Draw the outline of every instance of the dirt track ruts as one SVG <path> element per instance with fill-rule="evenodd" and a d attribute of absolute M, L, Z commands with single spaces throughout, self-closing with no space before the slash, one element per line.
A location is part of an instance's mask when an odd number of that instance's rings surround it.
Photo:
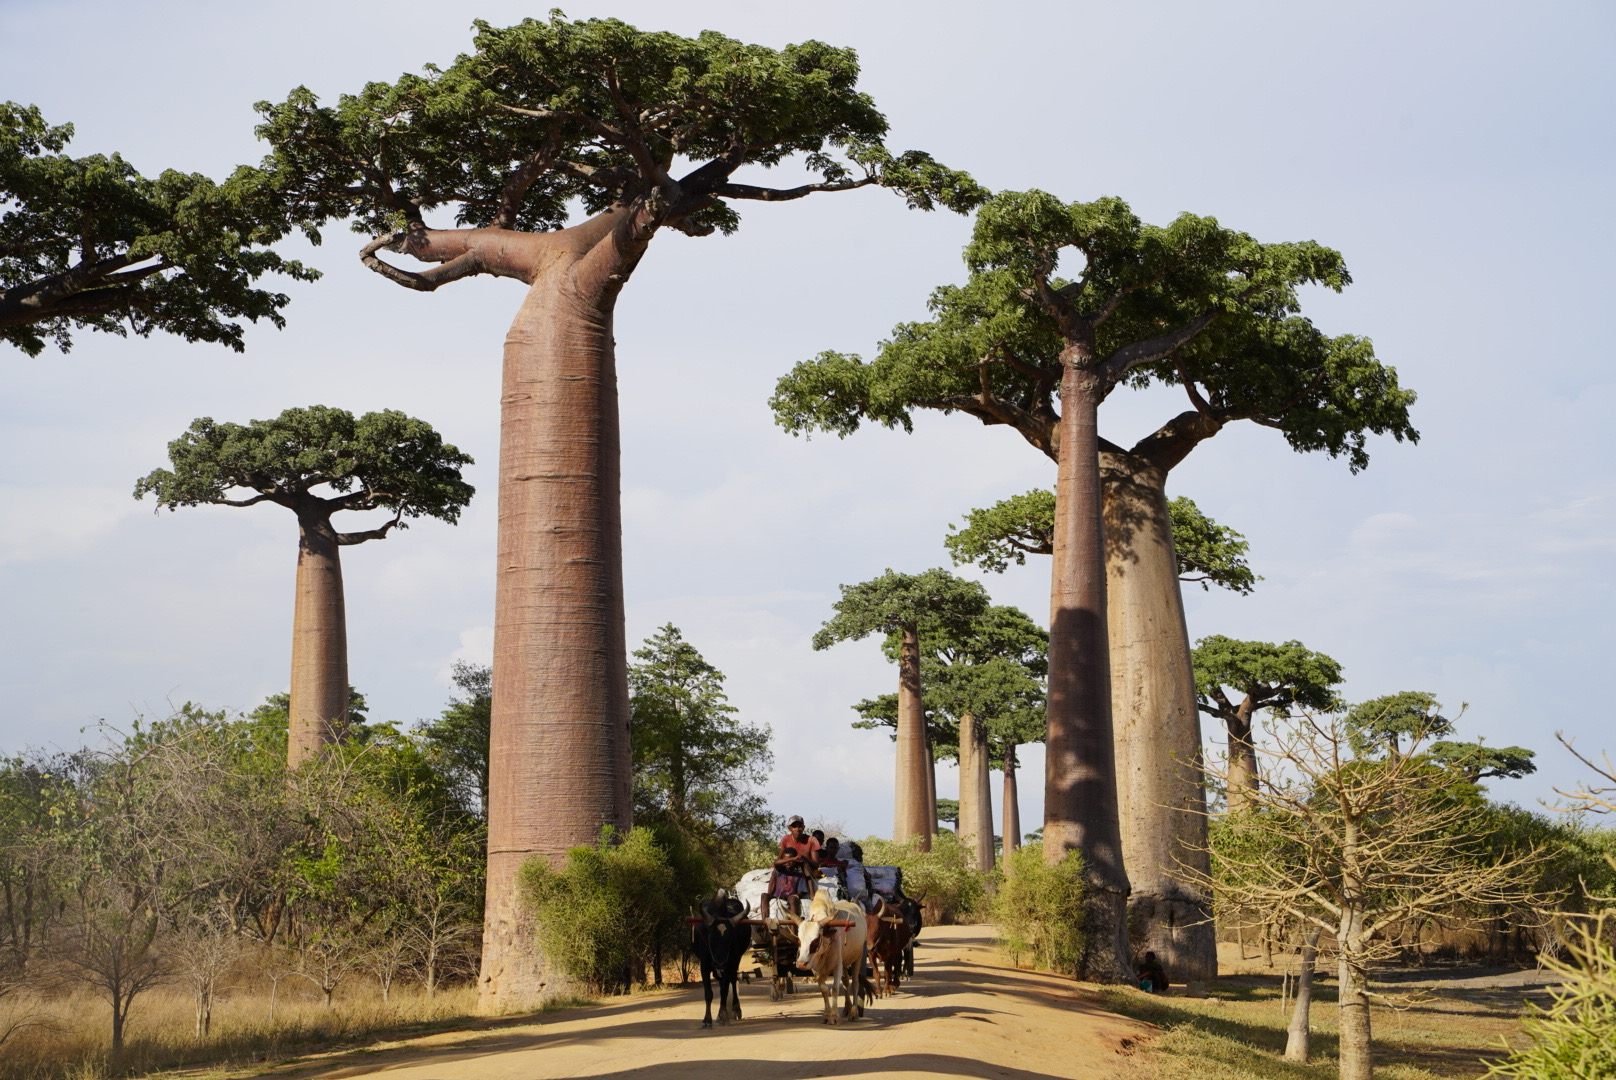
<path fill-rule="evenodd" d="M 727 1027 L 701 1028 L 701 989 L 652 993 L 469 1030 L 459 1030 L 296 1062 L 270 1070 L 266 1075 L 307 1080 L 385 1075 L 390 1080 L 527 1080 L 550 1077 L 783 1080 L 822 1077 L 1094 1078 L 1115 1076 L 1120 1056 L 1153 1030 L 1146 1024 L 1098 1009 L 1073 981 L 1006 967 L 992 944 L 990 926 L 926 928 L 917 957 L 917 973 L 892 997 L 878 999 L 861 1020 L 823 1025 L 820 994 L 799 980 L 797 993 L 784 1002 L 770 1002 L 768 983 L 753 982 L 740 988 L 744 1019 Z"/>

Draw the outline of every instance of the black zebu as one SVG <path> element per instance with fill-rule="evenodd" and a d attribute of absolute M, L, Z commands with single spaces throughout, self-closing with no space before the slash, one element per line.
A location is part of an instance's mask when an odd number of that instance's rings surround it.
<path fill-rule="evenodd" d="M 736 925 L 746 912 L 745 904 L 720 890 L 718 895 L 701 905 L 701 922 L 693 927 L 693 945 L 700 963 L 706 1006 L 702 1027 L 712 1026 L 713 979 L 717 978 L 720 1004 L 718 1021 L 722 1026 L 742 1016 L 738 994 L 739 967 L 750 946 L 751 928 Z"/>

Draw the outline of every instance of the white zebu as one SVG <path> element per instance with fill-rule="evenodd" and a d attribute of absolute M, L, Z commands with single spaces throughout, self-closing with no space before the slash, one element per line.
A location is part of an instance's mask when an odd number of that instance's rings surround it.
<path fill-rule="evenodd" d="M 850 1020 L 863 1015 L 860 1000 L 864 954 L 867 940 L 866 913 L 856 904 L 849 901 L 833 901 L 826 892 L 818 892 L 812 899 L 808 918 L 795 920 L 799 942 L 797 965 L 812 972 L 817 978 L 825 1009 L 824 1023 L 838 1023 L 832 1000 L 833 991 L 840 989 L 847 995 L 843 1011 Z M 849 922 L 851 926 L 827 929 L 826 924 L 835 921 Z M 839 938 L 841 948 L 835 947 Z"/>

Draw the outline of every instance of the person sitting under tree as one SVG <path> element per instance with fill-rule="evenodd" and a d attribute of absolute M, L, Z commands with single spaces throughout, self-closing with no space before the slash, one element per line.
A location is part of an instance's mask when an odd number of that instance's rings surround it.
<path fill-rule="evenodd" d="M 1139 981 L 1139 988 L 1148 992 L 1159 994 L 1167 994 L 1168 984 L 1166 971 L 1153 951 L 1146 951 L 1142 960 L 1135 965 Z"/>

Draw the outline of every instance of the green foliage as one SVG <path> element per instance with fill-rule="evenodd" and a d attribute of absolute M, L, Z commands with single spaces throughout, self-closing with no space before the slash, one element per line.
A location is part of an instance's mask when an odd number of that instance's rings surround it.
<path fill-rule="evenodd" d="M 596 846 L 572 848 L 559 871 L 539 858 L 528 861 L 517 876 L 521 900 L 535 916 L 541 948 L 573 981 L 598 993 L 628 986 L 631 972 L 653 961 L 656 942 L 683 913 L 683 905 L 676 889 L 676 875 L 667 853 L 650 830 L 636 827 L 620 838 L 608 826 Z"/>
<path fill-rule="evenodd" d="M 772 766 L 771 731 L 739 721 L 723 689 L 724 677 L 671 623 L 660 628 L 634 655 L 629 671 L 636 819 L 666 820 L 715 856 L 723 845 L 765 836 L 773 820 L 756 788 L 765 781 Z"/>
<path fill-rule="evenodd" d="M 1547 1008 L 1529 1013 L 1524 1028 L 1532 1043 L 1492 1066 L 1487 1076 L 1517 1078 L 1521 1080 L 1592 1080 L 1616 1075 L 1616 943 L 1616 911 L 1606 910 L 1602 915 L 1575 928 L 1575 936 L 1564 959 L 1547 958 L 1543 963 L 1562 980 L 1551 989 L 1552 1002 Z"/>
<path fill-rule="evenodd" d="M 1218 634 L 1199 640 L 1192 655 L 1201 710 L 1215 716 L 1226 716 L 1236 709 L 1224 690 L 1230 687 L 1249 702 L 1250 710 L 1265 708 L 1281 713 L 1293 708 L 1328 710 L 1340 706 L 1334 689 L 1343 679 L 1339 663 L 1324 654 L 1312 651 L 1295 640 L 1280 644 L 1232 639 Z"/>
<path fill-rule="evenodd" d="M 936 802 L 936 812 L 937 820 L 957 829 L 959 813 L 959 800 L 939 797 Z"/>
<path fill-rule="evenodd" d="M 1037 968 L 1065 973 L 1076 969 L 1084 948 L 1081 921 L 1073 915 L 1082 911 L 1087 884 L 1080 853 L 1071 850 L 1054 867 L 1045 863 L 1041 842 L 1031 842 L 1010 853 L 991 908 L 1003 946 L 1017 956 L 1026 955 Z"/>
<path fill-rule="evenodd" d="M 1242 595 L 1250 595 L 1259 579 L 1245 560 L 1249 545 L 1241 533 L 1206 516 L 1193 501 L 1186 497 L 1178 497 L 1169 501 L 1174 546 L 1181 581 L 1199 583 L 1207 592 L 1213 584 Z"/>
<path fill-rule="evenodd" d="M 318 502 L 329 513 L 344 510 L 390 509 L 398 528 L 407 527 L 406 519 L 427 516 L 454 523 L 474 491 L 461 478 L 460 469 L 473 460 L 448 443 L 428 424 L 394 410 L 367 413 L 357 419 L 348 411 L 326 406 L 287 409 L 276 418 L 244 425 L 201 418 L 167 448 L 173 469 L 156 469 L 135 483 L 135 498 L 153 494 L 160 509 L 205 504 L 248 505 L 266 500 L 301 511 Z M 339 494 L 330 500 L 311 497 L 311 489 L 324 486 Z M 239 488 L 258 493 L 245 499 L 232 496 Z"/>
<path fill-rule="evenodd" d="M 875 838 L 862 841 L 865 865 L 894 865 L 902 868 L 904 894 L 924 902 L 927 922 L 944 924 L 970 920 L 985 913 L 989 876 L 973 868 L 971 854 L 952 831 L 942 830 L 934 837 L 930 851 L 922 851 L 914 840 L 898 842 Z"/>
<path fill-rule="evenodd" d="M 274 148 L 264 167 L 291 193 L 304 228 L 315 237 L 325 221 L 351 218 L 356 231 L 380 235 L 420 222 L 425 211 L 454 205 L 458 224 L 548 231 L 565 225 L 574 199 L 590 214 L 614 205 L 641 205 L 665 223 L 694 234 L 734 231 L 739 221 L 730 200 L 781 197 L 729 179 L 739 168 L 775 166 L 795 157 L 822 178 L 809 191 L 878 184 L 898 189 L 912 205 L 969 208 L 983 193 L 969 178 L 917 153 L 892 154 L 878 144 L 888 125 L 868 96 L 855 88 L 860 70 L 854 52 L 811 41 L 778 49 L 748 45 L 708 30 L 695 38 L 641 31 L 615 19 L 569 20 L 557 13 L 503 28 L 476 21 L 472 48 L 449 65 L 372 84 L 328 107 L 302 86 L 281 103 L 261 102 L 259 134 Z M 669 175 L 677 158 L 694 165 L 683 177 Z M 786 188 L 787 198 L 808 192 Z"/>
<path fill-rule="evenodd" d="M 966 258 L 972 274 L 964 286 L 944 286 L 932 293 L 930 321 L 900 324 L 868 364 L 856 356 L 829 352 L 800 364 L 778 382 L 770 403 L 779 425 L 796 435 L 826 430 L 845 437 L 865 421 L 911 430 L 914 409 L 967 413 L 988 425 L 1010 425 L 1036 448 L 1053 457 L 1063 350 L 1069 344 L 1085 357 L 1073 362 L 1099 372 L 1105 385 L 1184 382 L 1203 415 L 1217 427 L 1245 418 L 1280 429 L 1294 449 L 1346 457 L 1354 472 L 1367 464 L 1366 434 L 1418 439 L 1406 413 L 1414 400 L 1361 337 L 1329 338 L 1296 314 L 1302 285 L 1340 289 L 1350 280 L 1338 253 L 1312 242 L 1264 245 L 1209 218 L 1185 214 L 1166 227 L 1146 226 L 1117 198 L 1068 205 L 1035 191 L 999 193 L 981 207 Z M 1072 282 L 1053 277 L 1056 263 L 1068 251 L 1082 258 L 1082 273 Z"/>
<path fill-rule="evenodd" d="M 899 573 L 889 569 L 879 577 L 853 585 L 841 585 L 841 599 L 834 604 L 836 614 L 813 636 L 813 648 L 821 650 L 843 641 L 856 640 L 875 634 L 888 635 L 910 629 L 924 636 L 939 632 L 968 633 L 972 621 L 989 607 L 988 594 L 979 584 L 961 579 L 939 568 L 916 574 Z"/>
<path fill-rule="evenodd" d="M 1052 554 L 1056 501 L 1053 490 L 1039 488 L 966 513 L 964 528 L 951 525 L 944 541 L 956 565 L 971 563 L 991 572 L 1003 572 L 1010 564 L 1023 565 L 1028 554 Z M 1215 584 L 1241 594 L 1249 594 L 1258 579 L 1244 559 L 1249 546 L 1242 534 L 1207 517 L 1191 499 L 1179 497 L 1169 501 L 1174 546 L 1181 580 L 1198 583 L 1206 590 Z"/>
<path fill-rule="evenodd" d="M 0 339 L 36 356 L 49 342 L 68 352 L 74 328 L 145 336 L 160 330 L 193 341 L 219 342 L 243 351 L 243 319 L 281 325 L 288 296 L 254 287 L 261 275 L 275 272 L 297 280 L 314 280 L 318 273 L 267 249 L 290 228 L 274 186 L 261 171 L 242 167 L 221 184 L 201 175 L 168 170 L 155 178 L 144 177 L 118 154 L 71 157 L 63 152 L 73 135 L 72 125 L 48 125 L 37 107 L 0 101 L 0 293 Z"/>
<path fill-rule="evenodd" d="M 437 719 L 420 721 L 414 729 L 415 735 L 421 740 L 434 767 L 446 777 L 461 806 L 486 817 L 489 766 L 488 755 L 492 692 L 492 668 L 457 660 L 452 668 L 452 679 L 461 695 L 452 699 Z"/>

